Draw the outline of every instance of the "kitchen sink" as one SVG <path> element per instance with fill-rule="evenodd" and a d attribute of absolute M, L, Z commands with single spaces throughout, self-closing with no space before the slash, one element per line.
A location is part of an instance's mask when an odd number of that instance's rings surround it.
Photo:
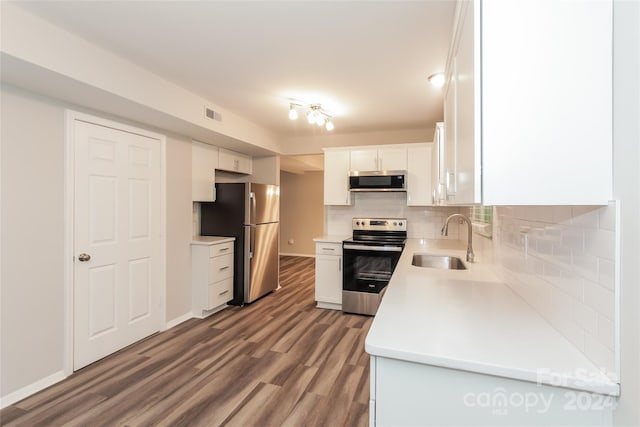
<path fill-rule="evenodd" d="M 420 267 L 454 270 L 465 270 L 466 268 L 461 259 L 453 256 L 439 255 L 421 254 L 414 253 L 412 261 L 412 265 Z"/>

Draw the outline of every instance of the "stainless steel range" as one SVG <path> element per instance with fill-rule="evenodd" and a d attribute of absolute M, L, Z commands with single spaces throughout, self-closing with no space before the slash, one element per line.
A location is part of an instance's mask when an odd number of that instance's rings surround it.
<path fill-rule="evenodd" d="M 407 218 L 353 218 L 352 223 L 353 234 L 351 239 L 343 240 L 343 288 L 342 311 L 352 313 L 370 315 L 375 315 L 387 285 L 397 264 L 406 241 L 407 235 Z"/>

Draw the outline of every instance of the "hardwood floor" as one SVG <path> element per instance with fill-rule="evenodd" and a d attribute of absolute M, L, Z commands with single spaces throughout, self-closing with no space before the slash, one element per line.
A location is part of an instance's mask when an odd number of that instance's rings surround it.
<path fill-rule="evenodd" d="M 314 308 L 314 258 L 281 257 L 281 289 L 246 307 L 231 307 L 206 319 L 191 319 L 168 331 L 157 334 L 76 372 L 64 381 L 0 411 L 0 424 L 10 426 L 150 426 L 364 426 L 368 424 L 369 382 L 369 357 L 364 351 L 364 340 L 373 318 Z"/>

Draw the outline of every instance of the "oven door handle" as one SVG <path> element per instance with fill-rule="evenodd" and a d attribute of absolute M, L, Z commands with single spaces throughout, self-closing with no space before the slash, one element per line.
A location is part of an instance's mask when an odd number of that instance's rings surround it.
<path fill-rule="evenodd" d="M 403 248 L 398 246 L 374 246 L 362 245 L 344 244 L 343 249 L 361 250 L 368 251 L 391 252 L 402 252 Z"/>

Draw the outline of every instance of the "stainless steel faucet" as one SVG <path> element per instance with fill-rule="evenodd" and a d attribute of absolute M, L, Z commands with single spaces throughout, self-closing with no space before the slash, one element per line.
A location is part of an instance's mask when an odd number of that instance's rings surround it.
<path fill-rule="evenodd" d="M 442 236 L 448 236 L 448 226 L 451 219 L 455 218 L 459 218 L 467 222 L 468 226 L 468 244 L 466 256 L 466 262 L 474 262 L 475 257 L 472 246 L 472 224 L 470 220 L 467 216 L 460 214 L 452 214 L 446 219 L 441 231 Z"/>

